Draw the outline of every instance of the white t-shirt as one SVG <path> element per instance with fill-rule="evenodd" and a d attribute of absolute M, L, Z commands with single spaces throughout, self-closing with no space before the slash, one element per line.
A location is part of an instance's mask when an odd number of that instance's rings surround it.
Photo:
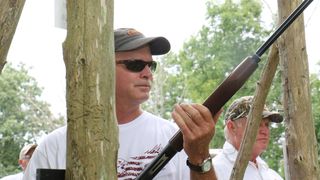
<path fill-rule="evenodd" d="M 23 172 L 18 173 L 13 175 L 6 176 L 0 179 L 1 180 L 22 180 L 23 174 Z"/>
<path fill-rule="evenodd" d="M 171 137 L 177 132 L 178 128 L 175 124 L 169 121 L 165 120 L 147 112 L 143 112 L 141 115 L 131 122 L 125 124 L 119 125 L 119 139 L 120 145 L 118 153 L 117 169 L 118 173 L 118 179 L 135 179 L 136 177 L 152 159 L 156 157 L 167 144 Z M 54 131 L 47 136 L 45 138 L 38 146 L 34 152 L 32 157 L 25 172 L 24 180 L 36 180 L 36 169 L 40 168 L 57 169 L 66 169 L 66 133 L 67 127 L 65 126 Z M 183 180 L 190 179 L 190 173 L 189 169 L 186 165 L 187 156 L 183 150 L 174 156 L 170 161 L 158 174 L 154 179 L 161 180 Z"/>
<path fill-rule="evenodd" d="M 213 164 L 216 175 L 218 179 L 219 180 L 229 180 L 233 167 L 234 164 L 236 160 L 238 152 L 230 143 L 226 142 L 225 143 L 222 152 L 213 158 Z M 282 177 L 276 172 L 268 167 L 267 163 L 264 161 L 259 157 L 256 158 L 257 163 L 257 167 L 253 162 L 249 161 L 249 162 L 245 172 L 243 180 L 282 180 Z"/>

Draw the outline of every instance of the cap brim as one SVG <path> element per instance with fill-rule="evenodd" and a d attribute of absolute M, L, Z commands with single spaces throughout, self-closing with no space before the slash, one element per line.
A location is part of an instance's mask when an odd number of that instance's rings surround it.
<path fill-rule="evenodd" d="M 29 144 L 24 147 L 23 148 L 20 152 L 19 157 L 19 159 L 22 159 L 24 155 L 28 154 L 31 149 L 35 149 L 37 146 L 37 144 Z"/>
<path fill-rule="evenodd" d="M 31 149 L 35 149 L 37 146 L 37 144 L 34 144 L 32 145 L 26 150 L 25 154 L 27 154 Z"/>
<path fill-rule="evenodd" d="M 139 38 L 131 41 L 122 46 L 121 48 L 117 49 L 117 51 L 128 51 L 136 49 L 141 47 L 147 44 L 149 44 L 152 56 L 153 55 L 160 55 L 165 54 L 170 51 L 170 44 L 168 40 L 166 38 L 162 37 L 147 37 L 145 38 Z"/>
<path fill-rule="evenodd" d="M 281 115 L 277 112 L 263 111 L 263 118 L 268 118 L 271 122 L 280 123 L 284 120 L 283 119 L 282 115 Z"/>

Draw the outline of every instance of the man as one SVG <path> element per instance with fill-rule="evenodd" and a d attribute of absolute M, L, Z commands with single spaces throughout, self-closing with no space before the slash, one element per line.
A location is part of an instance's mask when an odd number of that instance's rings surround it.
<path fill-rule="evenodd" d="M 1 178 L 1 180 L 22 180 L 23 174 L 34 151 L 37 146 L 36 144 L 26 144 L 21 150 L 19 156 L 19 158 L 18 162 L 20 167 L 22 168 L 22 172 L 12 175 L 11 175 Z"/>
<path fill-rule="evenodd" d="M 252 104 L 253 96 L 245 96 L 235 100 L 229 107 L 226 112 L 225 117 L 225 129 L 224 129 L 226 141 L 221 152 L 216 156 L 214 157 L 213 162 L 215 172 L 218 180 L 229 180 L 232 170 L 234 163 L 235 163 L 240 146 L 244 133 L 246 127 L 247 119 Z M 273 170 L 269 168 L 266 162 L 262 160 L 259 156 L 262 152 L 266 150 L 269 142 L 270 133 L 269 126 L 270 122 L 280 123 L 283 119 L 279 113 L 275 112 L 270 112 L 265 105 L 262 115 L 262 120 L 260 124 L 258 132 L 255 143 L 252 150 L 251 159 L 249 162 L 244 175 L 244 180 L 256 180 L 260 179 L 271 180 L 282 180 L 281 176 Z"/>
<path fill-rule="evenodd" d="M 121 28 L 114 31 L 115 41 L 116 77 L 116 112 L 119 128 L 119 137 L 120 145 L 117 164 L 118 179 L 135 179 L 152 160 L 161 151 L 178 129 L 174 124 L 145 111 L 141 109 L 140 105 L 148 99 L 153 79 L 153 72 L 156 67 L 156 63 L 151 56 L 166 54 L 170 49 L 170 43 L 165 37 L 146 37 L 142 34 L 134 29 L 128 28 Z M 215 123 L 219 115 L 213 118 L 207 108 L 199 104 L 179 104 L 175 106 L 172 116 L 176 123 L 180 127 L 184 140 L 184 148 L 185 152 L 178 153 L 159 173 L 155 178 L 164 180 L 177 179 L 214 179 L 214 173 L 209 156 L 209 143 L 214 134 Z M 35 179 L 36 168 L 66 169 L 66 126 L 49 134 L 37 150 L 28 168 L 24 180 Z M 187 157 L 189 166 L 195 170 L 190 171 L 186 164 Z M 200 169 L 205 165 L 210 168 Z"/>

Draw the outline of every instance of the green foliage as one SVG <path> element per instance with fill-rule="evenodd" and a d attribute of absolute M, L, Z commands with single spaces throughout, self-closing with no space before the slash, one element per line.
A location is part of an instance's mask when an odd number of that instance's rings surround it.
<path fill-rule="evenodd" d="M 0 136 L 1 140 L 0 145 L 0 177 L 6 174 L 10 174 L 19 171 L 18 161 L 18 157 L 20 150 L 25 144 L 33 142 L 33 143 L 44 134 L 60 126 L 65 122 L 63 117 L 54 118 L 49 109 L 49 104 L 40 100 L 42 89 L 38 87 L 37 83 L 34 78 L 29 76 L 26 68 L 22 64 L 16 70 L 8 63 L 0 76 Z"/>
<path fill-rule="evenodd" d="M 316 132 L 315 131 L 318 147 L 318 161 L 320 165 L 320 111 L 319 113 L 320 106 L 320 82 L 319 75 L 313 74 L 312 74 L 310 78 L 311 86 L 310 85 L 311 89 L 312 107 L 312 111 L 314 123 Z"/>
<path fill-rule="evenodd" d="M 187 86 L 186 96 L 196 102 L 203 102 L 206 97 L 212 92 L 214 87 L 217 87 L 236 66 L 247 56 L 253 54 L 258 47 L 262 44 L 262 39 L 266 38 L 267 32 L 259 22 L 261 10 L 260 4 L 255 1 L 243 1 L 239 4 L 230 1 L 226 1 L 222 4 L 215 4 L 216 1 L 210 1 L 206 4 L 208 5 L 207 25 L 203 26 L 199 33 L 195 36 L 193 36 L 184 44 L 183 49 L 171 63 L 171 65 L 179 67 L 179 75 L 183 77 L 184 82 Z M 246 86 L 245 92 L 249 91 L 253 92 L 255 86 Z M 254 78 L 255 83 L 258 78 Z"/>

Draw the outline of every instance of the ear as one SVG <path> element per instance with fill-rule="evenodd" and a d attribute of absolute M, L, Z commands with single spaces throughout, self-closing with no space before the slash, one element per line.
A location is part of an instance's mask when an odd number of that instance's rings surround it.
<path fill-rule="evenodd" d="M 235 127 L 235 125 L 233 121 L 229 119 L 228 121 L 227 119 L 226 125 L 228 129 L 230 132 L 234 131 Z"/>

